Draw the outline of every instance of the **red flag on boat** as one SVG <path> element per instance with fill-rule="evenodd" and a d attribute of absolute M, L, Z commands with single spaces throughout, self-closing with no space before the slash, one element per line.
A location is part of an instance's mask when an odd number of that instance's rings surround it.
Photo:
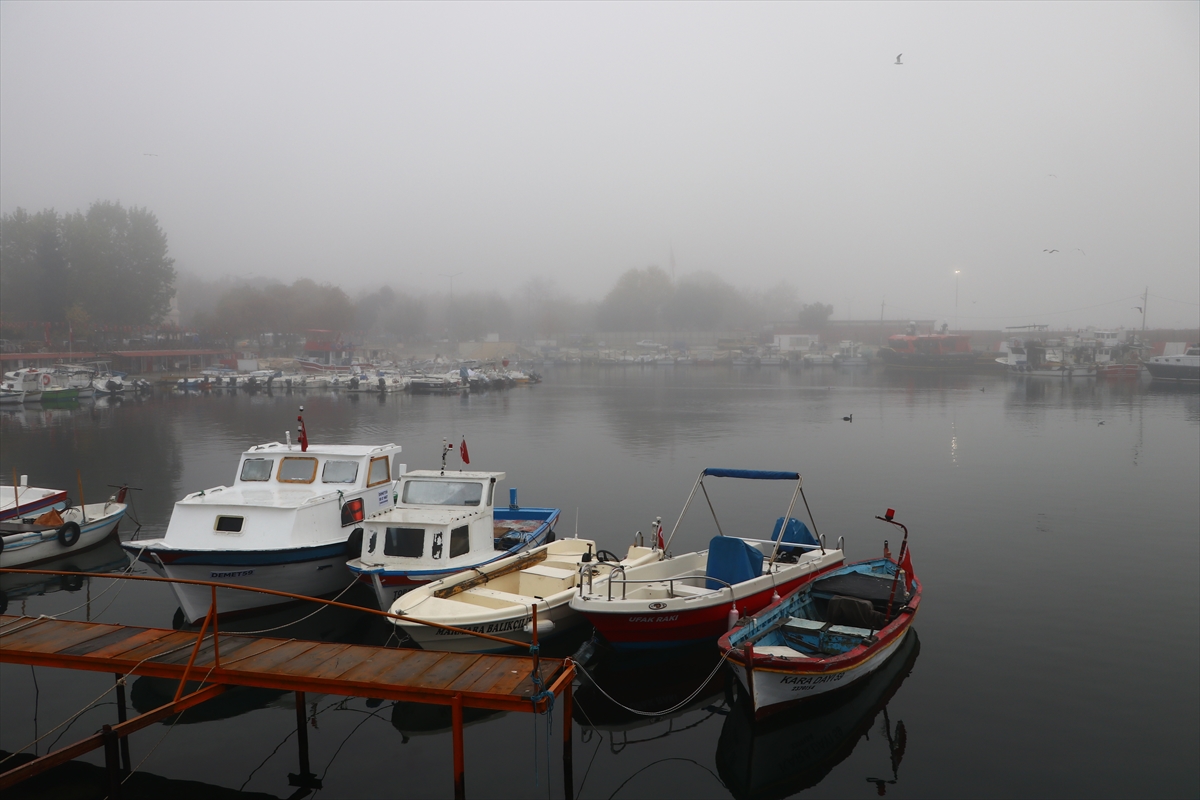
<path fill-rule="evenodd" d="M 914 576 L 913 567 L 911 559 L 911 551 L 906 547 L 899 566 L 905 571 L 906 590 L 911 593 L 913 585 Z"/>
<path fill-rule="evenodd" d="M 464 437 L 462 440 L 460 447 L 460 456 L 465 465 L 470 463 L 468 450 Z"/>

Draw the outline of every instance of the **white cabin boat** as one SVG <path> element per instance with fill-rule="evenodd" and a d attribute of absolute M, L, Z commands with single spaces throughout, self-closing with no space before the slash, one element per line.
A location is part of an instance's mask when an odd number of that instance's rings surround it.
<path fill-rule="evenodd" d="M 863 366 L 868 364 L 868 358 L 861 353 L 862 344 L 851 340 L 842 340 L 838 346 L 838 352 L 833 355 L 834 363 L 839 366 Z"/>
<path fill-rule="evenodd" d="M 0 485 L 0 520 L 25 517 L 33 514 L 35 516 L 52 507 L 62 507 L 67 498 L 66 490 L 34 487 L 28 486 L 27 476 L 21 475 L 19 486 Z"/>
<path fill-rule="evenodd" d="M 506 557 L 481 568 L 465 571 L 416 589 L 398 598 L 389 609 L 393 614 L 489 634 L 524 643 L 532 642 L 533 627 L 532 612 L 536 603 L 538 641 L 558 636 L 587 621 L 568 604 L 577 590 L 601 591 L 615 567 L 631 567 L 660 560 L 663 552 L 651 547 L 631 545 L 625 558 L 619 561 L 606 551 L 595 552 L 595 541 L 574 538 L 558 540 L 520 554 Z M 411 621 L 391 620 L 424 649 L 454 652 L 489 652 L 507 649 L 504 643 Z M 603 561 L 594 556 L 607 556 Z"/>
<path fill-rule="evenodd" d="M 380 609 L 387 609 L 401 595 L 421 585 L 440 580 L 467 569 L 475 569 L 521 551 L 553 540 L 552 528 L 561 513 L 558 508 L 522 508 L 516 504 L 516 489 L 510 489 L 509 507 L 497 510 L 494 506 L 495 485 L 506 477 L 504 472 L 416 470 L 400 476 L 396 503 L 392 508 L 364 523 L 360 554 L 347 563 L 350 570 L 374 589 Z"/>
<path fill-rule="evenodd" d="M 176 503 L 167 531 L 161 538 L 124 542 L 123 547 L 164 577 L 214 581 L 320 597 L 346 588 L 353 578 L 345 566 L 347 558 L 357 551 L 363 522 L 395 506 L 395 475 L 407 470 L 399 461 L 401 446 L 390 444 L 378 446 L 294 444 L 290 442 L 255 445 L 240 456 L 235 483 L 191 493 Z M 207 615 L 211 590 L 203 585 L 171 584 L 185 616 L 193 622 Z M 246 591 L 218 589 L 218 609 L 221 613 L 277 604 L 281 598 Z"/>

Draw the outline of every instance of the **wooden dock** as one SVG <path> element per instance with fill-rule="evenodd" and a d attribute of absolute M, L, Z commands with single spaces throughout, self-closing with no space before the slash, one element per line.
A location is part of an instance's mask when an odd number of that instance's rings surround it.
<path fill-rule="evenodd" d="M 248 636 L 236 634 L 184 631 L 7 615 L 0 616 L 0 662 L 113 673 L 118 676 L 141 675 L 179 680 L 174 702 L 125 722 L 124 702 L 120 702 L 120 723 L 94 736 L 0 774 L 0 791 L 101 745 L 115 762 L 118 744 L 128 747 L 122 738 L 137 729 L 203 701 L 235 685 L 297 692 L 298 729 L 304 734 L 303 692 L 447 705 L 452 706 L 456 797 L 465 794 L 462 742 L 462 707 L 471 707 L 509 711 L 545 713 L 559 694 L 564 697 L 559 709 L 564 732 L 564 760 L 568 798 L 572 793 L 570 762 L 571 684 L 576 672 L 570 660 L 511 655 L 464 654 Z M 300 782 L 315 780 L 307 768 L 307 736 L 301 735 Z M 204 687 L 185 696 L 183 689 L 189 681 Z M 535 665 L 542 685 L 534 681 Z"/>

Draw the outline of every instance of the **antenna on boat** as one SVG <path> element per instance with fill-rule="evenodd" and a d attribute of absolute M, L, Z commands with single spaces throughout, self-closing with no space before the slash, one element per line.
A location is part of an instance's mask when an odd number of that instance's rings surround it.
<path fill-rule="evenodd" d="M 441 475 L 444 475 L 446 467 L 446 460 L 448 454 L 452 448 L 452 446 L 448 444 L 448 440 L 443 437 L 442 458 Z"/>
<path fill-rule="evenodd" d="M 578 531 L 579 513 L 579 509 L 577 505 L 576 513 L 575 526 L 574 538 L 578 540 Z"/>

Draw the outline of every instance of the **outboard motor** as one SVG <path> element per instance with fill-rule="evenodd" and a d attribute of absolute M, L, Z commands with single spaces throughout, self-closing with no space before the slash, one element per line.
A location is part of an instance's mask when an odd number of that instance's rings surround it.
<path fill-rule="evenodd" d="M 111 379 L 106 382 L 105 386 L 108 391 L 114 393 L 118 392 L 120 389 L 120 384 L 116 381 Z"/>
<path fill-rule="evenodd" d="M 357 390 L 359 386 L 359 379 L 356 377 L 352 377 L 349 382 L 350 388 L 354 390 Z"/>

